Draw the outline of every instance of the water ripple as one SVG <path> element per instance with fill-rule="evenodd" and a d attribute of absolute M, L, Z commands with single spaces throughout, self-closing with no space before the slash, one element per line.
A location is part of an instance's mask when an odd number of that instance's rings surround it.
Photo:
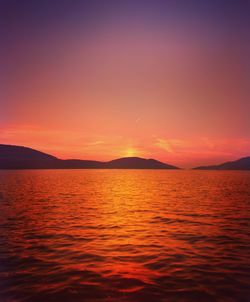
<path fill-rule="evenodd" d="M 250 173 L 246 172 L 198 171 L 82 170 L 38 171 L 0 171 L 0 302 L 62 302 L 67 301 L 120 302 L 177 302 L 207 302 L 245 302 L 250 301 Z"/>

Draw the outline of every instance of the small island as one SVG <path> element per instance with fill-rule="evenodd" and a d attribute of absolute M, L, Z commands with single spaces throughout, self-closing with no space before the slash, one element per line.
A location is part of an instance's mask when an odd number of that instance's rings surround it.
<path fill-rule="evenodd" d="M 226 162 L 218 165 L 204 166 L 202 166 L 194 168 L 196 170 L 250 170 L 250 157 L 245 157 L 234 161 Z"/>

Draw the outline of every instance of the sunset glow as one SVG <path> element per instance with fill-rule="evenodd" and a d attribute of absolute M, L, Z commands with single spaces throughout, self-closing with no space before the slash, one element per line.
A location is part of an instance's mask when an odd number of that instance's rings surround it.
<path fill-rule="evenodd" d="M 249 76 L 248 53 L 249 43 L 247 39 L 249 19 L 244 14 L 244 7 L 237 6 L 237 10 L 228 5 L 226 10 L 215 1 L 200 5 L 178 5 L 170 1 L 146 1 L 142 4 L 138 1 L 82 1 L 78 2 L 40 1 L 35 5 L 3 6 L 4 15 L 8 17 L 3 38 L 6 46 L 1 57 L 5 71 L 5 88 L 1 91 L 0 132 L 0 143 L 28 146 L 64 158 L 108 160 L 124 156 L 138 156 L 156 159 L 183 167 L 190 167 L 203 164 L 214 164 L 248 155 L 250 151 L 249 92 L 247 80 Z"/>
<path fill-rule="evenodd" d="M 139 152 L 135 149 L 133 148 L 129 148 L 125 150 L 124 155 L 124 156 L 128 157 L 139 156 Z"/>

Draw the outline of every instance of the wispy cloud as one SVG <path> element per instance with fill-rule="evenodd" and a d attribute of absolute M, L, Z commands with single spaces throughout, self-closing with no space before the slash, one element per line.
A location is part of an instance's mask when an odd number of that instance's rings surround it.
<path fill-rule="evenodd" d="M 93 141 L 85 143 L 86 146 L 97 146 L 105 144 L 105 141 L 103 140 L 95 140 L 97 141 Z"/>
<path fill-rule="evenodd" d="M 172 139 L 156 138 L 155 146 L 168 152 L 169 153 L 174 153 L 177 146 L 178 147 L 183 146 L 183 141 L 176 139 Z"/>

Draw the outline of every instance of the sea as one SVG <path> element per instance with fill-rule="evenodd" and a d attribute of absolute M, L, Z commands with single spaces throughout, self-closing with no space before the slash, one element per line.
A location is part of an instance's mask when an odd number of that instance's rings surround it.
<path fill-rule="evenodd" d="M 250 302 L 250 172 L 246 171 L 147 170 L 19 170 L 5 171 L 1 170 L 0 175 L 0 302 L 7 302 L 133 302 L 236 302 Z"/>

